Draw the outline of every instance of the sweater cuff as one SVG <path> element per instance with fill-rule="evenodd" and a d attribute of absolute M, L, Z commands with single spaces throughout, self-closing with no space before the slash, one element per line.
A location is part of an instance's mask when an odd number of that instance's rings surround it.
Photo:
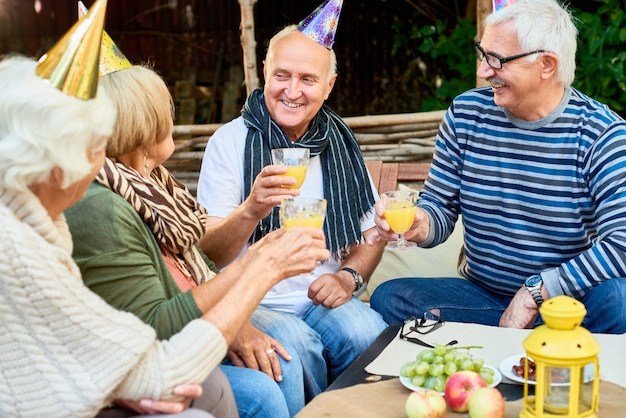
<path fill-rule="evenodd" d="M 546 288 L 547 291 L 550 298 L 564 294 L 562 287 L 561 288 L 559 277 L 557 273 L 557 269 L 551 269 L 553 270 L 544 271 L 540 273 L 542 280 L 543 284 Z"/>
<path fill-rule="evenodd" d="M 202 319 L 197 319 L 188 323 L 181 331 L 170 338 L 168 343 L 173 345 L 177 350 L 181 350 L 189 360 L 181 364 L 180 367 L 171 370 L 170 378 L 175 382 L 194 382 L 199 383 L 205 380 L 208 375 L 217 367 L 220 365 L 227 353 L 227 344 L 221 332 L 211 323 Z"/>

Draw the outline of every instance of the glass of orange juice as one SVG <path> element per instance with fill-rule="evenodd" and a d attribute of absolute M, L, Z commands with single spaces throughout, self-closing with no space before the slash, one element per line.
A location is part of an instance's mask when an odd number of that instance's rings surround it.
<path fill-rule="evenodd" d="M 278 165 L 283 165 L 287 167 L 287 172 L 282 176 L 290 176 L 296 179 L 296 185 L 284 185 L 281 187 L 290 188 L 300 188 L 305 179 L 309 161 L 310 152 L 308 148 L 277 148 L 271 150 L 273 164 Z"/>
<path fill-rule="evenodd" d="M 404 233 L 410 229 L 414 221 L 416 213 L 416 205 L 418 198 L 418 191 L 390 191 L 382 194 L 381 198 L 384 208 L 384 217 L 389 224 L 392 230 L 398 234 L 398 240 L 388 243 L 387 247 L 396 250 L 401 250 L 417 246 L 416 243 L 407 241 L 404 237 Z"/>
<path fill-rule="evenodd" d="M 309 198 L 298 197 L 296 198 L 287 198 L 282 200 L 280 211 L 280 224 L 288 230 L 296 226 L 308 226 L 322 228 L 325 219 L 327 203 L 325 199 Z"/>

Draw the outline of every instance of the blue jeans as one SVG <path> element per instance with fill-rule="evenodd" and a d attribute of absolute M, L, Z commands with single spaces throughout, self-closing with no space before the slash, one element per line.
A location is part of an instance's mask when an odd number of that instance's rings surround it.
<path fill-rule="evenodd" d="M 498 326 L 500 318 L 512 299 L 511 297 L 499 295 L 488 291 L 471 281 L 457 278 L 402 278 L 388 281 L 378 286 L 370 299 L 371 307 L 382 314 L 387 323 L 399 323 L 409 316 L 420 316 L 424 312 L 433 308 L 439 308 L 443 319 L 452 322 L 475 323 L 494 326 Z M 615 278 L 607 281 L 589 291 L 580 301 L 585 305 L 587 313 L 581 325 L 593 333 L 610 333 L 617 334 L 626 333 L 626 278 Z M 534 326 L 543 323 L 540 316 Z"/>
<path fill-rule="evenodd" d="M 261 371 L 238 367 L 234 366 L 230 363 L 220 366 L 228 378 L 235 397 L 240 418 L 277 417 L 293 417 L 305 406 L 305 400 L 303 382 L 303 369 L 302 364 L 296 355 L 291 361 L 286 361 L 278 354 L 283 376 L 283 380 L 279 383 Z M 288 345 L 284 345 L 286 349 L 292 353 L 294 349 Z"/>
<path fill-rule="evenodd" d="M 282 343 L 293 347 L 303 366 L 305 389 L 308 400 L 325 390 L 330 382 L 340 374 L 362 353 L 387 326 L 380 315 L 354 296 L 350 301 L 336 308 L 331 309 L 313 305 L 301 319 L 293 315 L 275 311 L 260 305 L 252 316 L 251 321 L 256 327 L 270 335 Z M 295 357 L 294 352 L 289 352 Z"/>

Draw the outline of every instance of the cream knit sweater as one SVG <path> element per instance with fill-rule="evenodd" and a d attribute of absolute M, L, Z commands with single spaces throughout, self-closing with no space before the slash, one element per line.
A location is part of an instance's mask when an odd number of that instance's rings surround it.
<path fill-rule="evenodd" d="M 0 417 L 92 417 L 110 400 L 116 398 L 167 398 L 176 384 L 187 382 L 202 382 L 226 355 L 226 343 L 219 331 L 207 321 L 195 320 L 168 341 L 157 342 L 153 329 L 131 314 L 115 310 L 83 285 L 79 270 L 71 258 L 72 245 L 70 235 L 63 215 L 53 222 L 36 197 L 29 193 L 16 193 L 0 186 Z"/>

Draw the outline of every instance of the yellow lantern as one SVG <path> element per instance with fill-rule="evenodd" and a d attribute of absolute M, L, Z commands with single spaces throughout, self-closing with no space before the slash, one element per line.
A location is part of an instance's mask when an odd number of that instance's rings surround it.
<path fill-rule="evenodd" d="M 537 326 L 522 343 L 528 357 L 535 362 L 536 383 L 534 396 L 529 396 L 528 371 L 529 361 L 524 364 L 524 406 L 519 417 L 596 417 L 599 401 L 599 364 L 598 355 L 600 346 L 590 332 L 580 326 L 586 312 L 584 304 L 568 296 L 559 296 L 546 300 L 539 309 L 545 325 Z"/>

